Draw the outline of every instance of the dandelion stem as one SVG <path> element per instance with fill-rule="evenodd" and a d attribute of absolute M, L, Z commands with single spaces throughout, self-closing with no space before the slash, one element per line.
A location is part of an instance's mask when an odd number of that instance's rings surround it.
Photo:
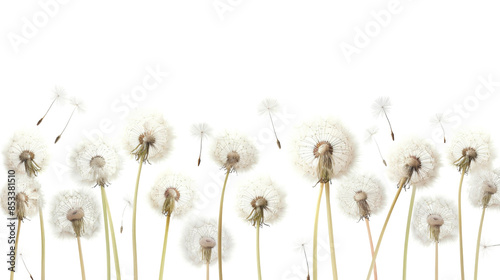
<path fill-rule="evenodd" d="M 317 253 L 318 233 L 318 229 L 319 213 L 322 194 L 324 186 L 323 182 L 320 184 L 320 188 L 316 209 L 315 220 L 314 225 L 313 246 L 313 280 L 317 280 Z"/>
<path fill-rule="evenodd" d="M 479 253 L 481 236 L 485 213 L 486 207 L 483 207 L 481 217 L 480 224 L 478 232 L 477 242 L 476 246 L 475 265 L 474 276 L 474 280 L 477 280 L 478 270 Z"/>
<path fill-rule="evenodd" d="M 18 224 L 16 237 L 15 242 L 14 257 L 14 261 L 16 265 L 17 262 L 17 252 L 19 244 L 20 233 L 21 223 L 21 219 L 18 219 Z M 10 280 L 13 280 L 14 278 L 14 274 L 15 270 L 11 270 L 10 276 Z"/>
<path fill-rule="evenodd" d="M 40 123 L 41 125 L 41 123 L 50 110 L 51 108 L 54 104 L 58 97 L 56 97 L 52 102 L 48 109 L 41 119 L 37 122 L 37 127 Z"/>
<path fill-rule="evenodd" d="M 435 280 L 438 280 L 438 246 L 439 242 L 436 241 L 435 244 Z"/>
<path fill-rule="evenodd" d="M 461 200 L 461 196 L 463 181 L 466 170 L 466 168 L 462 169 L 461 177 L 459 185 L 458 202 L 458 214 L 459 234 L 460 253 L 461 271 L 461 279 L 463 280 L 465 279 L 464 272 L 464 265 L 463 246 L 462 225 L 462 221 Z"/>
<path fill-rule="evenodd" d="M 65 126 L 59 136 L 56 137 L 55 143 L 57 143 L 62 136 L 62 135 L 66 129 L 69 124 L 70 120 L 71 120 L 73 115 L 77 108 L 77 107 L 76 105 L 72 112 Z"/>
<path fill-rule="evenodd" d="M 388 223 L 393 210 L 399 196 L 404 185 L 408 179 L 409 178 L 402 178 L 399 183 L 398 189 L 392 203 L 388 213 L 381 232 L 379 236 L 375 251 L 369 270 L 366 280 L 369 280 L 376 260 L 383 236 L 385 232 Z"/>
<path fill-rule="evenodd" d="M 260 225 L 257 224 L 256 227 L 256 249 L 257 259 L 257 263 L 258 279 L 261 280 L 262 278 L 261 273 L 260 256 Z"/>
<path fill-rule="evenodd" d="M 331 261 L 333 278 L 334 280 L 338 279 L 337 272 L 334 243 L 333 229 L 332 222 L 331 208 L 330 201 L 330 186 L 329 182 L 326 182 L 325 191 L 325 195 L 327 210 L 328 227 L 329 233 L 330 249 L 331 257 Z"/>
<path fill-rule="evenodd" d="M 226 174 L 222 191 L 221 195 L 220 204 L 218 223 L 218 238 L 217 242 L 218 256 L 219 279 L 219 280 L 223 280 L 222 265 L 222 219 L 223 207 L 225 190 L 227 183 L 228 178 L 230 171 L 228 167 Z"/>
<path fill-rule="evenodd" d="M 210 263 L 208 261 L 206 264 L 206 280 L 209 280 L 209 267 Z"/>
<path fill-rule="evenodd" d="M 113 223 L 110 209 L 109 204 L 105 190 L 104 191 L 104 197 L 106 205 L 107 213 L 109 220 L 109 225 L 113 249 L 115 268 L 117 280 L 121 280 L 121 274 L 120 270 L 119 259 L 117 249 L 116 241 Z"/>
<path fill-rule="evenodd" d="M 281 149 L 281 145 L 276 132 L 274 124 L 271 113 L 268 109 L 268 112 L 271 122 L 273 130 L 274 133 L 277 141 L 277 146 L 278 144 L 279 149 Z"/>
<path fill-rule="evenodd" d="M 86 279 L 85 274 L 84 264 L 82 250 L 81 245 L 80 236 L 77 235 L 77 239 L 78 245 L 79 254 L 81 270 L 82 280 L 84 280 Z"/>
<path fill-rule="evenodd" d="M 159 278 L 159 280 L 162 280 L 163 278 L 164 266 L 165 258 L 167 243 L 168 235 L 170 220 L 170 214 L 168 214 L 166 220 L 166 224 L 164 236 L 163 247 L 161 262 Z"/>
<path fill-rule="evenodd" d="M 406 278 L 407 266 L 407 256 L 408 250 L 409 236 L 411 221 L 414 204 L 415 196 L 416 192 L 416 188 L 412 186 L 412 192 L 409 209 L 408 214 L 406 229 L 405 240 L 404 248 L 403 267 L 403 280 L 407 279 Z"/>
<path fill-rule="evenodd" d="M 40 222 L 41 240 L 41 279 L 44 280 L 45 280 L 45 236 L 44 223 L 43 216 L 42 207 L 39 206 L 39 218 Z"/>
<path fill-rule="evenodd" d="M 106 205 L 105 196 L 105 192 L 104 187 L 105 186 L 101 185 L 101 197 L 102 201 L 103 215 L 105 231 L 106 250 L 106 254 L 107 274 L 107 279 L 109 280 L 111 279 L 110 272 L 111 268 L 110 267 L 110 252 L 109 235 L 108 218 Z"/>
<path fill-rule="evenodd" d="M 370 244 L 372 259 L 374 254 L 374 249 L 372 237 L 369 223 L 369 219 L 367 218 L 365 218 L 365 221 L 367 229 L 368 236 Z M 378 278 L 377 273 L 377 269 L 376 264 L 375 262 L 373 271 L 374 275 L 374 279 L 377 280 Z"/>
<path fill-rule="evenodd" d="M 144 154 L 140 157 L 139 162 L 139 167 L 136 181 L 134 197 L 133 209 L 132 226 L 132 230 L 133 252 L 134 274 L 134 279 L 137 280 L 138 278 L 138 271 L 137 256 L 137 252 L 136 231 L 136 222 L 137 202 L 138 190 L 140 177 L 143 163 L 144 159 Z"/>

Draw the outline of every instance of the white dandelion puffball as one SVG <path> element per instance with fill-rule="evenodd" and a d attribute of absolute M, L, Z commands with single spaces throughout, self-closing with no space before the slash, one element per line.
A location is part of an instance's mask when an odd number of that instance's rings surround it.
<path fill-rule="evenodd" d="M 124 138 L 126 151 L 136 156 L 136 160 L 139 160 L 140 151 L 145 155 L 144 161 L 154 162 L 163 159 L 171 149 L 171 143 L 173 139 L 173 135 L 170 127 L 164 119 L 161 113 L 152 111 L 138 110 L 129 120 L 125 130 Z"/>
<path fill-rule="evenodd" d="M 117 148 L 107 143 L 103 139 L 99 139 L 96 141 L 86 141 L 81 143 L 73 152 L 71 156 L 71 160 L 74 172 L 78 174 L 79 178 L 83 181 L 90 184 L 97 184 L 103 186 L 107 184 L 116 177 L 121 166 L 121 159 L 119 154 Z"/>
<path fill-rule="evenodd" d="M 207 256 L 209 259 L 209 263 L 213 264 L 217 262 L 218 254 L 217 244 L 216 244 L 218 237 L 218 225 L 216 220 L 205 220 L 198 218 L 190 222 L 185 229 L 184 234 L 184 242 L 185 256 L 195 265 L 205 264 L 207 261 Z M 223 259 L 227 259 L 231 250 L 231 238 L 224 226 L 222 229 L 222 255 Z M 210 248 L 208 256 L 204 255 L 203 252 L 208 248 Z"/>
<path fill-rule="evenodd" d="M 257 161 L 257 151 L 253 143 L 245 136 L 237 132 L 231 131 L 225 131 L 223 134 L 216 138 L 211 149 L 212 153 L 212 157 L 215 162 L 222 166 L 227 170 L 234 171 L 232 170 L 243 171 L 250 169 Z"/>
<path fill-rule="evenodd" d="M 380 211 L 385 201 L 385 195 L 384 188 L 379 179 L 373 176 L 356 174 L 353 174 L 344 179 L 338 188 L 337 187 L 338 193 L 337 197 L 343 211 L 348 215 L 358 220 L 370 217 L 371 214 L 375 214 Z"/>
<path fill-rule="evenodd" d="M 497 208 L 500 207 L 500 193 L 498 190 L 500 186 L 500 170 L 493 171 L 482 171 L 472 177 L 469 190 L 469 198 L 472 204 L 477 207 L 493 207 Z"/>
<path fill-rule="evenodd" d="M 485 168 L 487 168 L 490 164 L 493 151 L 492 151 L 490 135 L 480 130 L 467 129 L 458 132 L 454 135 L 449 144 L 448 157 L 451 164 L 456 165 L 462 160 L 466 159 L 468 157 L 470 160 L 470 169 L 473 171 Z"/>
<path fill-rule="evenodd" d="M 28 176 L 36 176 L 39 172 L 44 170 L 47 168 L 49 160 L 49 149 L 46 141 L 42 137 L 36 129 L 26 129 L 15 132 L 8 145 L 5 151 L 4 150 L 5 157 L 4 161 L 7 169 L 12 169 L 21 174 L 28 174 Z"/>
<path fill-rule="evenodd" d="M 435 198 L 423 197 L 417 201 L 412 221 L 413 233 L 423 244 L 427 245 L 437 241 L 438 242 L 454 239 L 458 225 L 458 216 L 456 212 L 457 207 L 453 202 L 443 198 Z"/>
<path fill-rule="evenodd" d="M 392 149 L 388 159 L 388 174 L 391 180 L 398 182 L 403 178 L 410 178 L 410 181 L 406 183 L 416 187 L 429 186 L 436 177 L 440 166 L 439 155 L 432 144 L 422 139 L 415 137 L 411 137 L 397 144 L 397 146 Z"/>
<path fill-rule="evenodd" d="M 269 177 L 263 176 L 249 181 L 239 187 L 237 194 L 237 206 L 240 216 L 244 219 L 251 222 L 255 226 L 274 222 L 280 218 L 285 207 L 284 193 L 279 189 Z"/>
<path fill-rule="evenodd" d="M 355 145 L 351 135 L 340 122 L 332 118 L 320 118 L 315 120 L 301 124 L 297 130 L 297 134 L 293 142 L 293 151 L 296 165 L 303 170 L 306 174 L 318 179 L 321 176 L 318 171 L 318 167 L 322 162 L 320 159 L 324 156 L 330 158 L 331 162 L 329 168 L 329 179 L 345 175 L 349 170 L 355 159 Z"/>
<path fill-rule="evenodd" d="M 153 186 L 150 193 L 150 198 L 153 208 L 157 209 L 161 213 L 165 215 L 172 215 L 178 217 L 183 215 L 193 207 L 194 201 L 196 198 L 195 188 L 193 180 L 183 174 L 167 171 L 160 175 Z"/>
<path fill-rule="evenodd" d="M 26 175 L 16 175 L 14 185 L 6 185 L 2 190 L 0 202 L 6 214 L 10 216 L 11 212 L 9 209 L 9 202 L 15 201 L 16 204 L 14 214 L 18 219 L 31 218 L 38 213 L 38 209 L 43 206 L 43 196 L 41 192 L 41 186 L 39 182 L 33 178 Z M 15 192 L 13 194 L 9 192 Z"/>
<path fill-rule="evenodd" d="M 66 190 L 61 192 L 55 196 L 52 211 L 53 222 L 57 232 L 62 236 L 70 236 L 75 237 L 79 234 L 75 232 L 77 224 L 79 227 L 78 231 L 80 236 L 90 237 L 99 228 L 100 214 L 100 206 L 95 196 L 91 192 L 84 189 L 77 190 Z"/>
<path fill-rule="evenodd" d="M 259 114 L 263 115 L 264 114 L 271 114 L 276 113 L 280 106 L 276 99 L 268 98 L 266 99 L 264 99 L 259 105 L 259 109 L 258 107 Z"/>
<path fill-rule="evenodd" d="M 209 137 L 211 135 L 212 131 L 211 127 L 208 124 L 204 123 L 200 123 L 198 124 L 192 125 L 191 130 L 191 134 L 196 137 L 200 137 L 201 139 L 205 139 Z"/>

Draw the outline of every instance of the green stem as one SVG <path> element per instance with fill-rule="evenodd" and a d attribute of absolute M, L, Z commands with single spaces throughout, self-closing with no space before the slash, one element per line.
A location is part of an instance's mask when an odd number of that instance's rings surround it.
<path fill-rule="evenodd" d="M 394 198 L 388 213 L 385 221 L 380 235 L 379 236 L 374 255 L 372 258 L 372 260 L 366 280 L 370 280 L 371 273 L 373 269 L 376 260 L 383 236 L 385 232 L 387 226 L 391 215 L 395 205 L 403 187 L 407 180 L 407 178 L 402 178 L 400 181 L 399 185 L 398 190 Z"/>
<path fill-rule="evenodd" d="M 484 219 L 486 207 L 483 207 L 480 223 L 478 234 L 476 247 L 475 264 L 474 276 L 474 280 L 477 280 L 478 270 L 478 262 L 479 258 L 480 242 L 481 238 L 482 230 Z"/>
<path fill-rule="evenodd" d="M 42 207 L 39 206 L 39 218 L 40 222 L 41 238 L 41 279 L 44 280 L 45 280 L 45 238 L 44 223 L 43 216 Z"/>
<path fill-rule="evenodd" d="M 323 182 L 320 185 L 320 189 L 317 202 L 315 218 L 314 226 L 313 245 L 313 280 L 317 280 L 317 253 L 318 233 L 318 229 L 319 215 L 321 199 L 324 186 Z"/>
<path fill-rule="evenodd" d="M 223 280 L 222 265 L 222 220 L 223 206 L 225 190 L 227 183 L 228 177 L 230 172 L 229 168 L 226 173 L 226 174 L 222 191 L 221 195 L 218 222 L 218 238 L 217 242 L 218 256 L 219 279 L 219 280 Z"/>
<path fill-rule="evenodd" d="M 170 215 L 167 215 L 165 231 L 164 235 L 163 248 L 161 260 L 160 272 L 159 276 L 159 280 L 163 280 L 164 266 L 166 252 L 167 242 L 169 228 L 170 220 Z"/>
<path fill-rule="evenodd" d="M 463 246 L 462 225 L 461 196 L 463 181 L 466 170 L 466 168 L 463 168 L 462 170 L 460 182 L 459 186 L 458 199 L 458 214 L 459 234 L 460 254 L 461 274 L 461 280 L 465 280 L 464 265 Z"/>
<path fill-rule="evenodd" d="M 258 279 L 260 280 L 262 279 L 261 272 L 260 255 L 260 227 L 258 224 L 256 227 L 256 247 L 257 259 L 257 263 Z"/>
<path fill-rule="evenodd" d="M 12 270 L 11 271 L 10 276 L 10 280 L 14 280 L 15 265 L 17 265 L 17 254 L 19 243 L 20 233 L 21 223 L 21 219 L 18 219 L 18 224 L 16 237 L 14 247 L 15 245 L 14 254 L 14 269 Z"/>
<path fill-rule="evenodd" d="M 117 249 L 114 227 L 109 204 L 106 193 L 104 190 L 104 197 L 106 205 L 107 213 L 109 221 L 109 225 L 113 249 L 115 268 L 117 280 L 121 280 L 121 274 L 120 270 L 119 259 Z"/>
<path fill-rule="evenodd" d="M 101 186 L 101 194 L 103 213 L 104 224 L 105 232 L 106 250 L 106 254 L 107 274 L 107 279 L 109 280 L 111 279 L 110 272 L 111 268 L 110 263 L 110 251 L 108 223 L 108 218 L 106 205 L 105 198 L 105 193 L 104 186 Z"/>
<path fill-rule="evenodd" d="M 334 240 L 333 232 L 332 219 L 331 211 L 330 198 L 330 186 L 329 182 L 327 182 L 325 188 L 325 195 L 327 210 L 328 227 L 329 233 L 330 248 L 331 258 L 332 271 L 333 279 L 336 280 L 338 279 L 336 261 L 335 255 Z"/>
<path fill-rule="evenodd" d="M 85 274 L 84 264 L 82 250 L 81 245 L 80 236 L 77 236 L 78 247 L 79 253 L 80 264 L 81 270 L 82 280 L 84 280 L 86 279 Z"/>
<path fill-rule="evenodd" d="M 138 272 L 137 255 L 137 251 L 136 230 L 136 222 L 137 202 L 138 190 L 140 177 L 143 163 L 144 159 L 144 155 L 140 157 L 139 162 L 139 167 L 136 181 L 133 206 L 132 228 L 133 253 L 134 278 L 133 279 L 138 280 Z"/>
<path fill-rule="evenodd" d="M 403 269 L 403 280 L 407 279 L 406 278 L 407 270 L 407 257 L 408 249 L 409 235 L 411 222 L 412 214 L 414 206 L 414 203 L 416 191 L 416 187 L 412 186 L 412 192 L 409 209 L 408 214 L 406 229 L 405 240 L 404 248 Z"/>

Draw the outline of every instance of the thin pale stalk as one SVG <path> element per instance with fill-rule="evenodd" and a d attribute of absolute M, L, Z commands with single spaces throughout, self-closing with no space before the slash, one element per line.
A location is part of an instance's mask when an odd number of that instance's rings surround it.
<path fill-rule="evenodd" d="M 202 148 L 203 138 L 203 134 L 201 135 L 200 144 L 200 149 L 198 162 L 198 166 L 200 165 L 201 161 Z"/>
<path fill-rule="evenodd" d="M 80 264 L 81 270 L 82 280 L 84 280 L 86 279 L 85 274 L 84 264 L 82 250 L 81 245 L 80 236 L 77 236 L 78 248 L 79 252 Z"/>
<path fill-rule="evenodd" d="M 268 109 L 268 112 L 271 122 L 273 130 L 274 133 L 277 141 L 277 146 L 278 144 L 279 149 L 281 149 L 281 145 L 276 132 L 274 124 L 271 113 Z"/>
<path fill-rule="evenodd" d="M 395 138 L 394 135 L 391 123 L 389 119 L 385 110 L 384 108 L 383 110 L 384 114 L 387 120 L 390 127 L 392 140 L 394 141 Z"/>
<path fill-rule="evenodd" d="M 369 219 L 365 218 L 365 222 L 366 224 L 367 230 L 370 246 L 372 258 L 373 258 L 374 254 L 374 247 L 371 232 L 369 223 Z M 374 275 L 374 279 L 377 280 L 378 278 L 377 273 L 377 269 L 376 264 L 375 262 L 373 271 Z"/>
<path fill-rule="evenodd" d="M 41 240 L 41 279 L 44 280 L 45 280 L 45 236 L 44 223 L 43 216 L 42 207 L 39 206 L 39 218 L 40 222 Z"/>
<path fill-rule="evenodd" d="M 206 280 L 209 280 L 209 267 L 210 263 L 208 261 L 206 264 Z"/>
<path fill-rule="evenodd" d="M 57 99 L 57 96 L 52 102 L 48 109 L 41 119 L 37 122 L 37 126 L 41 123 L 48 113 L 54 104 Z"/>
<path fill-rule="evenodd" d="M 109 204 L 106 193 L 104 190 L 104 195 L 109 223 L 110 230 L 112 243 L 115 267 L 116 274 L 117 280 L 121 280 L 121 274 L 120 270 L 119 259 L 117 249 L 114 227 Z"/>
<path fill-rule="evenodd" d="M 377 141 L 374 137 L 373 135 L 373 140 L 376 145 L 378 152 L 382 160 L 384 165 L 387 166 L 387 164 L 381 152 L 379 145 Z"/>
<path fill-rule="evenodd" d="M 72 112 L 69 119 L 68 120 L 65 126 L 62 131 L 59 135 L 60 136 L 56 137 L 55 143 L 57 143 L 62 136 L 62 135 L 66 129 L 69 124 L 70 120 L 71 120 L 74 113 L 77 108 L 76 105 Z"/>
<path fill-rule="evenodd" d="M 134 276 L 134 280 L 138 280 L 138 271 L 137 256 L 137 252 L 136 231 L 136 222 L 137 202 L 138 190 L 141 172 L 144 159 L 144 156 L 141 156 L 139 162 L 139 167 L 137 176 L 136 181 L 134 197 L 133 209 L 132 226 L 132 230 L 133 252 L 133 256 Z"/>
<path fill-rule="evenodd" d="M 103 214 L 105 233 L 106 251 L 106 255 L 107 275 L 107 279 L 110 280 L 111 278 L 110 273 L 111 269 L 110 258 L 110 251 L 108 222 L 107 207 L 106 209 L 105 193 L 104 186 L 101 186 L 101 196 L 102 202 Z"/>
<path fill-rule="evenodd" d="M 435 243 L 435 280 L 438 280 L 438 244 L 440 243 L 436 242 Z"/>
<path fill-rule="evenodd" d="M 481 217 L 480 224 L 478 232 L 477 242 L 476 246 L 475 265 L 474 276 L 474 280 L 477 280 L 478 270 L 479 253 L 480 247 L 480 242 L 481 238 L 482 230 L 484 219 L 486 207 L 483 207 Z"/>
<path fill-rule="evenodd" d="M 223 207 L 225 190 L 227 183 L 228 177 L 230 172 L 229 168 L 226 173 L 226 174 L 222 191 L 221 195 L 218 222 L 218 239 L 217 243 L 218 253 L 218 260 L 219 276 L 219 280 L 223 280 L 222 263 L 222 219 Z"/>
<path fill-rule="evenodd" d="M 166 251 L 168 235 L 170 220 L 170 215 L 167 215 L 165 231 L 164 235 L 163 248 L 161 260 L 161 263 L 159 276 L 159 280 L 163 280 L 164 266 Z"/>
<path fill-rule="evenodd" d="M 461 177 L 459 185 L 458 200 L 458 214 L 459 234 L 460 254 L 460 260 L 461 268 L 460 266 L 461 272 L 461 280 L 465 280 L 464 265 L 463 246 L 462 225 L 462 217 L 461 200 L 461 196 L 463 181 L 466 170 L 464 167 L 462 170 Z"/>
<path fill-rule="evenodd" d="M 18 219 L 18 224 L 16 237 L 15 242 L 14 254 L 14 258 L 15 266 L 17 263 L 17 252 L 19 244 L 20 231 L 21 225 L 21 219 Z M 12 280 L 14 279 L 14 275 L 15 269 L 13 270 L 11 270 L 10 276 L 10 280 Z"/>
<path fill-rule="evenodd" d="M 256 227 L 256 247 L 257 263 L 258 279 L 261 280 L 262 278 L 261 273 L 260 256 L 260 227 L 258 224 Z"/>
<path fill-rule="evenodd" d="M 318 249 L 317 251 L 318 237 L 318 229 L 319 215 L 321 199 L 324 186 L 323 182 L 320 184 L 320 188 L 316 209 L 315 220 L 314 225 L 313 246 L 313 280 L 317 280 L 317 257 Z"/>
<path fill-rule="evenodd" d="M 333 232 L 332 219 L 331 211 L 330 198 L 330 186 L 329 182 L 327 182 L 325 188 L 325 195 L 327 210 L 328 227 L 329 233 L 330 250 L 331 258 L 332 271 L 333 279 L 336 280 L 338 279 L 336 261 L 335 253 L 334 240 Z"/>
<path fill-rule="evenodd" d="M 385 232 L 387 226 L 391 215 L 395 205 L 403 187 L 407 180 L 408 179 L 405 178 L 401 179 L 399 185 L 398 190 L 394 198 L 389 211 L 388 213 L 381 232 L 379 236 L 375 251 L 369 270 L 366 280 L 369 280 L 376 260 L 383 236 Z"/>
<path fill-rule="evenodd" d="M 412 190 L 412 192 L 409 209 L 408 214 L 406 229 L 405 240 L 404 248 L 403 267 L 403 280 L 407 279 L 406 278 L 407 270 L 407 255 L 408 251 L 409 235 L 411 222 L 412 214 L 414 206 L 415 195 L 416 193 L 416 189 L 413 185 Z"/>

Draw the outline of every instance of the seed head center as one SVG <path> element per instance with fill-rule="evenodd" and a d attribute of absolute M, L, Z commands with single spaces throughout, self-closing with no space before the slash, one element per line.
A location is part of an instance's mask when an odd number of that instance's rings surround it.
<path fill-rule="evenodd" d="M 90 167 L 94 168 L 95 169 L 99 169 L 104 167 L 106 163 L 105 159 L 102 156 L 98 155 L 96 156 L 94 156 L 90 161 Z"/>
<path fill-rule="evenodd" d="M 333 153 L 333 147 L 329 142 L 325 141 L 319 141 L 315 146 L 313 150 L 314 157 L 317 158 L 321 156 L 322 155 L 332 155 Z"/>

